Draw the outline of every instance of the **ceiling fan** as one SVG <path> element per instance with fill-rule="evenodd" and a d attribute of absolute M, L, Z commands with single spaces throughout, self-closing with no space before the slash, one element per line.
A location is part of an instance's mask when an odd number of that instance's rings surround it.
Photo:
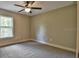
<path fill-rule="evenodd" d="M 13 4 L 16 6 L 24 8 L 23 9 L 17 12 L 27 11 L 25 12 L 29 13 L 32 13 L 32 9 L 39 10 L 43 9 L 40 7 L 30 7 L 36 2 L 34 1 L 24 1 L 24 6 L 16 4 Z M 29 7 L 29 5 L 30 5 L 30 6 Z"/>

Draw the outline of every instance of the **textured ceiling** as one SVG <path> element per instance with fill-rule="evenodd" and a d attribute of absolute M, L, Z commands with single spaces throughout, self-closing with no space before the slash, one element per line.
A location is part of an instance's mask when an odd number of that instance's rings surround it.
<path fill-rule="evenodd" d="M 42 7 L 42 10 L 32 10 L 32 11 L 31 15 L 30 13 L 26 13 L 25 11 L 21 12 L 21 14 L 25 14 L 31 16 L 36 15 L 47 12 L 51 10 L 52 10 L 66 6 L 73 4 L 75 2 L 69 1 L 36 1 L 33 5 L 33 7 L 37 6 Z M 21 7 L 14 6 L 14 4 L 19 4 L 23 5 L 23 2 L 21 1 L 0 1 L 0 8 L 11 11 L 16 12 L 22 9 Z"/>

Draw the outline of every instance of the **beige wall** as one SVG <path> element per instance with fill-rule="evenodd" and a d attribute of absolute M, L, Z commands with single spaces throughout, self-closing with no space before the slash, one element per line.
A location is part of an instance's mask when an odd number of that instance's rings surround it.
<path fill-rule="evenodd" d="M 44 13 L 36 16 L 31 17 L 31 36 L 34 40 L 36 37 L 36 40 L 46 42 L 52 44 L 54 44 L 69 48 L 75 49 L 76 45 L 76 30 L 77 26 L 76 23 L 77 25 L 76 14 L 76 5 L 73 5 L 65 7 L 62 8 L 47 12 L 48 13 Z"/>
<path fill-rule="evenodd" d="M 12 16 L 14 21 L 14 38 L 2 40 L 0 38 L 0 45 L 4 45 L 8 43 L 8 44 L 12 42 L 15 42 L 18 41 L 16 42 L 20 41 L 24 40 L 22 41 L 30 39 L 29 38 L 29 32 L 30 34 L 29 27 L 29 17 L 28 16 L 15 13 L 8 11 L 0 9 L 0 15 Z"/>

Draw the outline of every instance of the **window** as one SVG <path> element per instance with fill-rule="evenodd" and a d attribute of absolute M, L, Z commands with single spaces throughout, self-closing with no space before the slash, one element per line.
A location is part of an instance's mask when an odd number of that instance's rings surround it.
<path fill-rule="evenodd" d="M 12 17 L 2 16 L 0 14 L 0 38 L 8 38 L 13 37 L 13 18 Z"/>

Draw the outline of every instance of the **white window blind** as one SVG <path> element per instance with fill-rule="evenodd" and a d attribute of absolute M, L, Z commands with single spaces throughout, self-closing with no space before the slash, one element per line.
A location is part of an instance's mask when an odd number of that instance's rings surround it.
<path fill-rule="evenodd" d="M 13 37 L 13 18 L 11 17 L 4 16 L 0 15 L 0 38 L 8 38 Z"/>

